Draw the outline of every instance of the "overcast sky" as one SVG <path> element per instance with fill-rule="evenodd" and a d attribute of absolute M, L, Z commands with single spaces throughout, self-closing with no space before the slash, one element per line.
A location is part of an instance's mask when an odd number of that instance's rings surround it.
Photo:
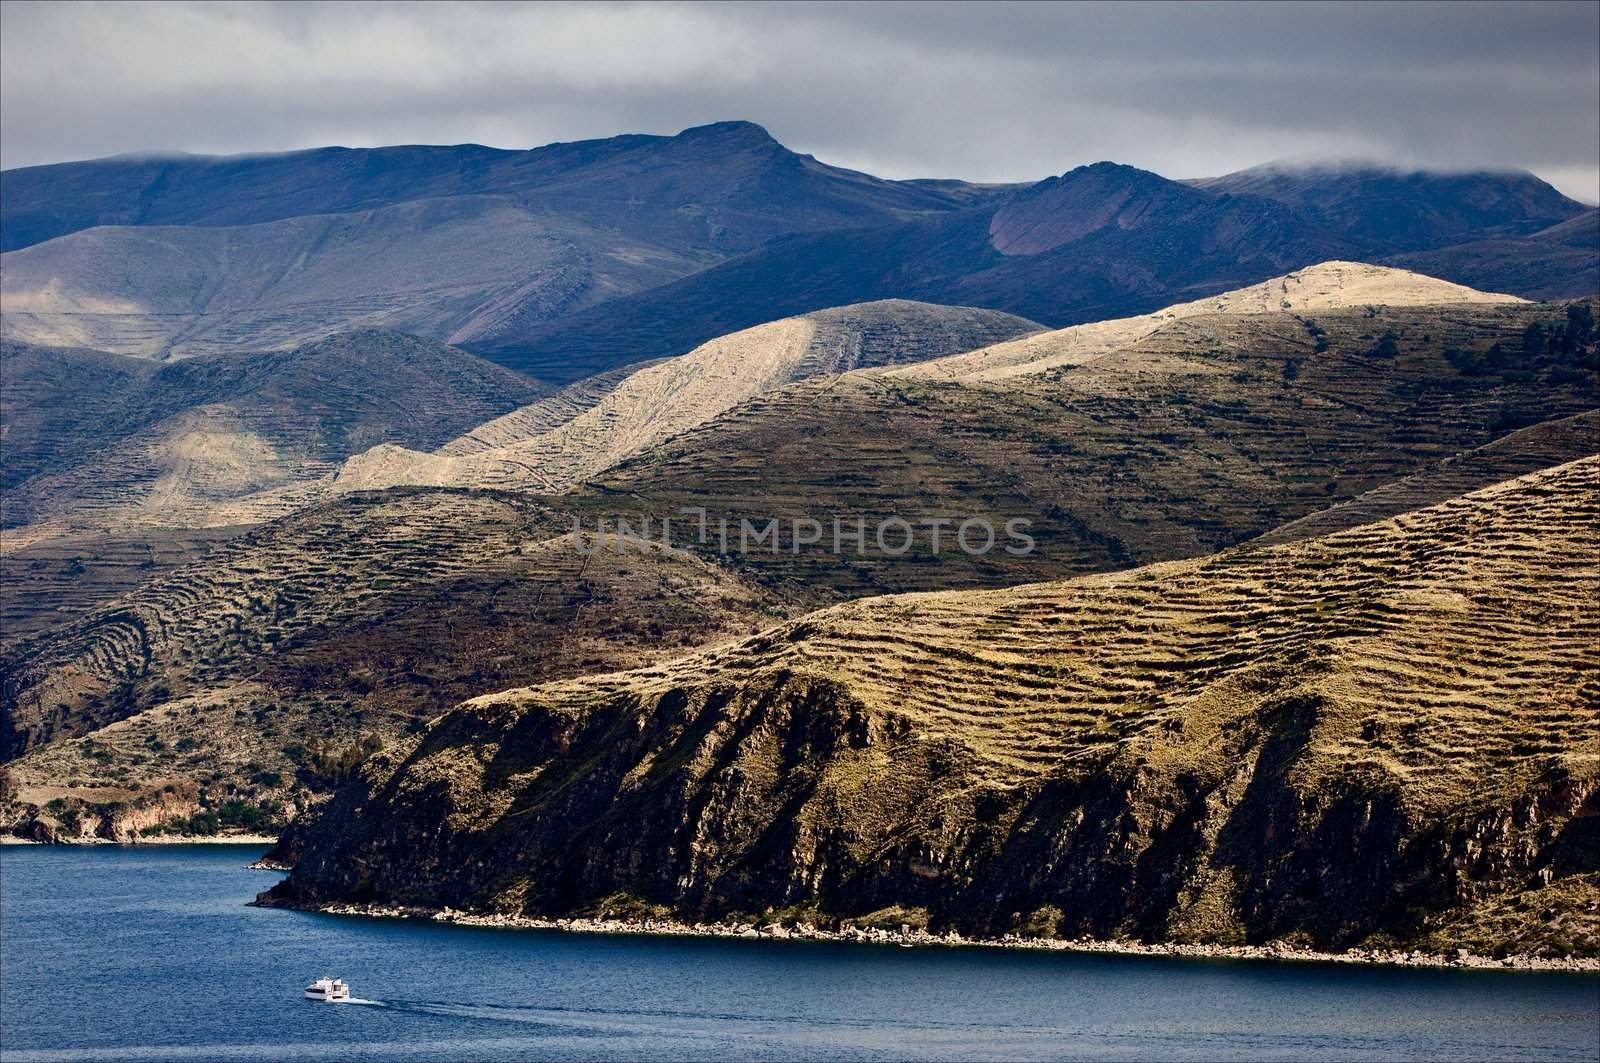
<path fill-rule="evenodd" d="M 475 142 L 514 148 L 628 132 L 666 133 L 720 119 L 752 119 L 795 150 L 889 177 L 945 176 L 994 181 L 1033 180 L 1106 158 L 1176 177 L 1208 176 L 1276 159 L 1361 159 L 1444 168 L 1526 168 L 1585 201 L 1600 200 L 1600 2 L 1427 4 L 1156 4 L 868 6 L 381 4 L 4 3 L 0 23 L 0 165 L 10 167 L 136 151 L 246 152 L 319 146 Z"/>

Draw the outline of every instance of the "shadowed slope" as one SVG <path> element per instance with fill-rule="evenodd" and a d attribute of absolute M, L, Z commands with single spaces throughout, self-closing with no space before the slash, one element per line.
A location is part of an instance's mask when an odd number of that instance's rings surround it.
<path fill-rule="evenodd" d="M 1398 251 L 1451 244 L 1482 230 L 1495 229 L 1506 235 L 1526 235 L 1581 215 L 1587 208 L 1526 171 L 1445 173 L 1374 167 L 1306 166 L 1270 164 L 1220 177 L 1189 182 L 1198 188 L 1266 197 L 1299 209 L 1339 232 Z"/>
<path fill-rule="evenodd" d="M 67 376 L 72 386 L 51 389 L 31 384 L 26 407 L 7 405 L 7 480 L 12 474 L 10 417 L 21 416 L 17 475 L 32 473 L 5 493 L 5 524 L 50 525 L 8 535 L 8 550 L 78 527 L 125 530 L 130 525 L 197 527 L 255 522 L 283 513 L 318 494 L 313 482 L 331 474 L 345 457 L 385 440 L 429 447 L 546 393 L 535 381 L 458 350 L 397 333 L 372 331 L 347 333 L 291 351 L 193 359 L 108 380 L 100 373 L 103 364 L 128 365 L 112 356 L 26 347 L 6 356 L 27 379 Z"/>
<path fill-rule="evenodd" d="M 1262 544 L 1283 543 L 1322 536 L 1429 506 L 1499 482 L 1600 453 L 1600 410 L 1548 421 L 1512 432 L 1486 445 L 1446 459 L 1435 466 L 1369 491 L 1355 498 L 1273 529 L 1253 541 Z"/>

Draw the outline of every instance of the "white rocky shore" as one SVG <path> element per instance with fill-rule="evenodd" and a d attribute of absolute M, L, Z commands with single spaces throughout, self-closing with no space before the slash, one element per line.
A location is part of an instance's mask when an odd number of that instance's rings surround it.
<path fill-rule="evenodd" d="M 327 914 L 380 918 L 419 919 L 466 926 L 550 930 L 584 933 L 840 942 L 921 947 L 977 947 L 1211 959 L 1263 960 L 1449 968 L 1468 968 L 1579 972 L 1600 972 L 1600 958 L 1520 956 L 1492 957 L 1475 955 L 1462 948 L 1450 954 L 1354 949 L 1336 953 L 1296 948 L 1280 942 L 1264 945 L 1149 944 L 1127 941 L 1041 939 L 1012 935 L 995 938 L 967 938 L 953 931 L 938 935 L 918 930 L 901 931 L 856 927 L 832 931 L 801 923 L 792 927 L 724 922 L 692 924 L 665 919 L 623 920 L 587 918 L 546 918 L 428 908 L 334 903 L 312 907 Z"/>
<path fill-rule="evenodd" d="M 188 834 L 134 835 L 121 839 L 85 835 L 51 841 L 44 841 L 12 835 L 0 835 L 0 845 L 31 846 L 35 845 L 86 846 L 120 845 L 125 846 L 191 845 L 274 846 L 278 839 L 273 835 L 238 833 L 208 835 Z"/>

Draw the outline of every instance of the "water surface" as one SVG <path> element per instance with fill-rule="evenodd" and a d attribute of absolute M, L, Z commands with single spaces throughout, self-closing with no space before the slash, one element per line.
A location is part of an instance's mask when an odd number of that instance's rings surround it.
<path fill-rule="evenodd" d="M 439 926 L 427 922 L 355 919 L 244 906 L 277 876 L 243 869 L 260 851 L 231 846 L 93 847 L 0 850 L 0 1058 L 7 1060 L 145 1059 L 232 1060 L 754 1058 L 1145 1059 L 1600 1059 L 1600 977 L 1538 973 L 1372 969 L 1339 966 L 784 942 L 606 936 Z M 303 1000 L 303 985 L 323 973 L 344 977 L 366 1004 L 330 1005 Z"/>

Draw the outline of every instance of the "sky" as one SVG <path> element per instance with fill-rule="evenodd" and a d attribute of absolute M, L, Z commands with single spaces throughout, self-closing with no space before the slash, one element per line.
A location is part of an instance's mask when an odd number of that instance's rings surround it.
<path fill-rule="evenodd" d="M 0 165 L 6 168 L 132 152 L 239 153 L 338 145 L 475 142 L 514 149 L 629 132 L 664 133 L 728 118 L 756 121 L 792 149 L 887 177 L 956 177 L 978 181 L 1031 181 L 1105 158 L 1179 178 L 1215 175 L 1271 161 L 1369 161 L 1408 167 L 1528 169 L 1586 202 L 1600 201 L 1600 2 L 1533 3 L 940 4 L 341 4 L 37 3 L 8 0 L 0 5 Z"/>

